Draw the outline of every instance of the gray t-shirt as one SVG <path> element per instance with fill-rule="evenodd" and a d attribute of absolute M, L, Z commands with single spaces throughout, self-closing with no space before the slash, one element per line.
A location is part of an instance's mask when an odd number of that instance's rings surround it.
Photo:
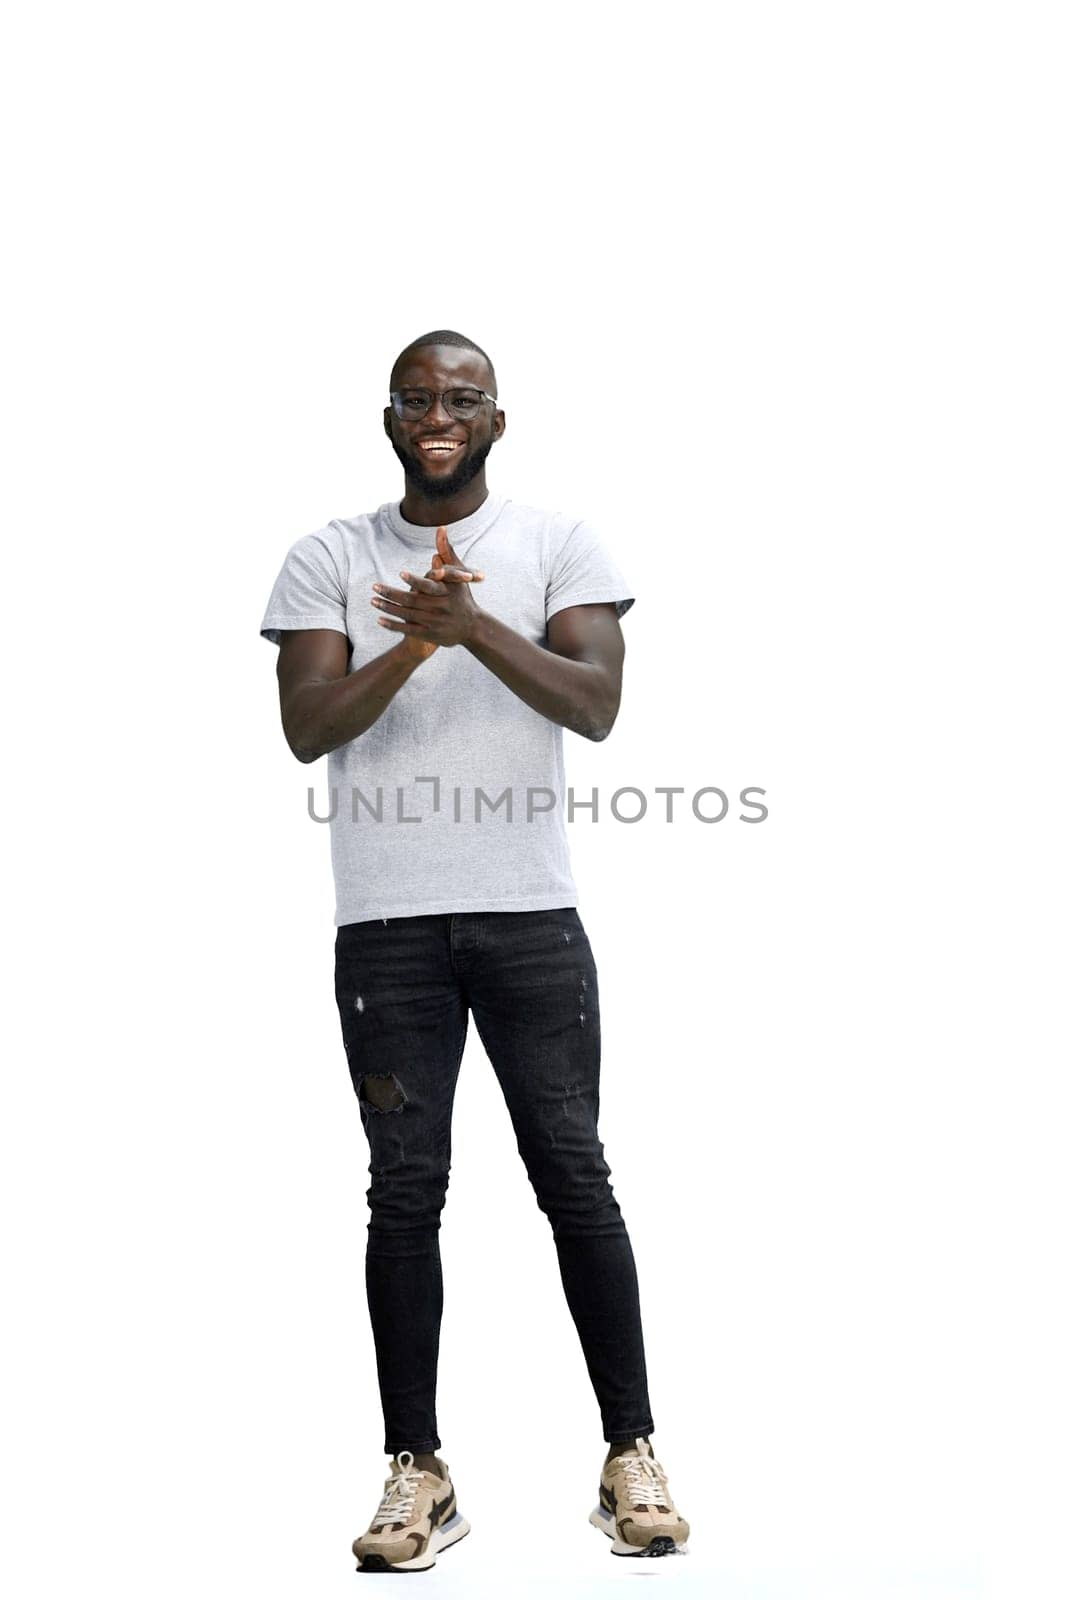
<path fill-rule="evenodd" d="M 577 905 L 565 828 L 566 799 L 561 728 L 525 704 L 464 647 L 441 647 L 420 664 L 371 728 L 327 757 L 337 924 L 429 913 L 552 909 Z M 472 590 L 479 606 L 523 636 L 545 647 L 549 617 L 568 606 L 613 601 L 620 617 L 634 604 L 627 583 L 590 524 L 562 514 L 523 506 L 492 493 L 474 514 L 448 526 L 449 541 L 464 564 L 486 575 Z M 282 631 L 326 628 L 346 634 L 351 646 L 349 672 L 396 645 L 401 636 L 379 625 L 371 587 L 377 581 L 405 590 L 400 569 L 422 576 L 430 569 L 436 530 L 408 523 L 393 502 L 368 515 L 333 522 L 293 544 L 277 577 L 261 626 L 261 635 L 278 644 Z M 320 789 L 315 792 L 320 815 L 328 804 Z"/>

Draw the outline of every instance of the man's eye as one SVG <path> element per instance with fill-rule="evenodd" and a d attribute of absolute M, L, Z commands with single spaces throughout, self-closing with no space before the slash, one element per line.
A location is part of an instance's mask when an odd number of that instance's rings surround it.
<path fill-rule="evenodd" d="M 476 410 L 479 404 L 480 397 L 475 394 L 464 393 L 452 395 L 452 401 L 453 405 L 463 410 Z"/>
<path fill-rule="evenodd" d="M 406 407 L 414 409 L 425 408 L 429 402 L 428 398 L 424 393 L 417 391 L 406 391 L 401 393 L 401 403 Z"/>

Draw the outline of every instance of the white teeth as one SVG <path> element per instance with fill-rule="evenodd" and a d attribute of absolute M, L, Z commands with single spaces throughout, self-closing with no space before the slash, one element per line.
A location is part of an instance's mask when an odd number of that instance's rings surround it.
<path fill-rule="evenodd" d="M 435 441 L 433 442 L 421 442 L 419 448 L 428 453 L 450 453 L 458 447 L 458 441 Z"/>

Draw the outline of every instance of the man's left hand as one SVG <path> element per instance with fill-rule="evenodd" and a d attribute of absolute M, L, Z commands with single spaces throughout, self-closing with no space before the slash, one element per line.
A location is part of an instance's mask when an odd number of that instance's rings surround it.
<path fill-rule="evenodd" d="M 438 528 L 431 577 L 420 578 L 404 570 L 399 575 L 410 585 L 407 592 L 376 583 L 374 604 L 380 609 L 379 623 L 391 630 L 437 645 L 448 647 L 467 642 L 480 611 L 470 593 L 471 583 L 483 581 L 483 574 L 467 568 L 452 549 L 445 528 Z"/>

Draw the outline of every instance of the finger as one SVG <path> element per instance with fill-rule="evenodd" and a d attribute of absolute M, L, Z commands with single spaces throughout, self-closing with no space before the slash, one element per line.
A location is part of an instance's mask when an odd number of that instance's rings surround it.
<path fill-rule="evenodd" d="M 416 608 L 410 604 L 406 605 L 399 601 L 390 601 L 376 596 L 371 602 L 379 612 L 383 612 L 409 620 L 417 620 L 420 614 Z"/>
<path fill-rule="evenodd" d="M 386 609 L 395 614 L 428 616 L 437 614 L 443 607 L 448 608 L 447 591 L 442 596 L 435 594 L 422 594 L 414 590 L 404 591 L 381 586 L 380 591 L 371 597 L 372 604 L 381 609 Z"/>
<path fill-rule="evenodd" d="M 442 526 L 436 530 L 436 539 L 437 551 L 444 563 L 448 564 L 461 565 L 458 557 L 452 547 L 448 538 L 446 529 Z"/>
<path fill-rule="evenodd" d="M 484 580 L 484 574 L 464 568 L 449 565 L 435 569 L 434 578 L 447 579 L 453 581 L 479 582 Z"/>
<path fill-rule="evenodd" d="M 423 596 L 413 589 L 404 590 L 390 587 L 383 584 L 377 584 L 373 586 L 375 595 L 392 602 L 405 606 L 413 606 L 419 603 L 426 604 L 431 597 Z"/>
<path fill-rule="evenodd" d="M 406 571 L 402 571 L 400 575 L 412 588 L 420 593 L 441 595 L 447 592 L 442 584 L 432 579 L 417 576 Z"/>
<path fill-rule="evenodd" d="M 418 625 L 402 622 L 396 619 L 380 616 L 376 619 L 380 625 L 390 630 L 412 635 L 412 636 L 425 639 L 429 637 L 424 627 Z"/>

